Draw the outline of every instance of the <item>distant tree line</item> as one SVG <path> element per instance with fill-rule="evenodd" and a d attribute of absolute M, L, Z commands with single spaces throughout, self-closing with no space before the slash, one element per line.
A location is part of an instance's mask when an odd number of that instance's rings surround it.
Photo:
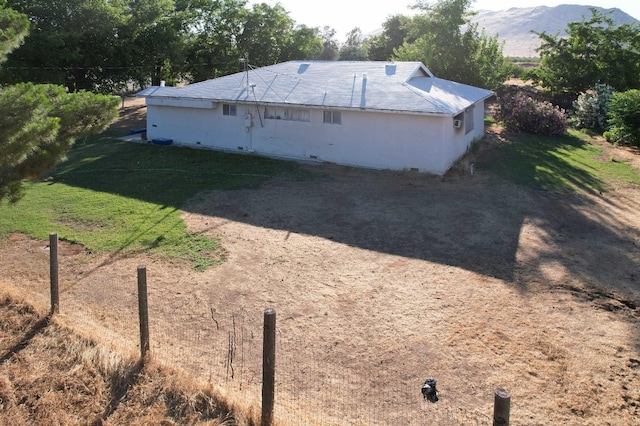
<path fill-rule="evenodd" d="M 471 0 L 441 0 L 433 4 L 420 0 L 415 6 L 419 13 L 412 17 L 397 15 L 387 19 L 380 34 L 365 39 L 359 28 L 354 28 L 341 45 L 337 40 L 335 30 L 329 27 L 315 28 L 296 23 L 281 5 L 255 4 L 249 7 L 246 0 L 69 0 L 62 2 L 46 0 L 0 0 L 0 4 L 26 15 L 29 21 L 30 31 L 23 44 L 9 55 L 0 73 L 0 82 L 9 83 L 23 82 L 52 83 L 66 86 L 70 91 L 87 90 L 109 93 L 123 91 L 128 83 L 135 82 L 142 87 L 160 82 L 199 81 L 238 71 L 238 58 L 247 58 L 252 66 L 263 66 L 294 59 L 349 60 L 401 60 L 422 61 L 439 77 L 491 88 L 505 78 L 510 68 L 502 55 L 502 48 L 495 37 L 489 37 L 478 31 L 477 25 L 469 22 Z"/>
<path fill-rule="evenodd" d="M 259 67 L 289 60 L 372 60 L 421 61 L 438 77 L 499 91 L 504 82 L 512 76 L 528 79 L 557 98 L 564 96 L 564 107 L 569 108 L 573 99 L 599 84 L 609 85 L 615 92 L 640 88 L 640 31 L 637 25 L 615 26 L 610 18 L 592 9 L 592 17 L 568 25 L 568 37 L 543 33 L 538 34 L 541 40 L 539 65 L 532 70 L 519 69 L 513 62 L 505 58 L 497 35 L 487 35 L 471 20 L 473 0 L 416 0 L 414 16 L 394 15 L 381 24 L 381 33 L 365 37 L 358 27 L 349 32 L 344 43 L 338 43 L 335 30 L 330 27 L 314 28 L 296 23 L 281 5 L 261 3 L 248 6 L 247 0 L 68 0 L 63 2 L 46 0 L 0 0 L 0 7 L 9 8 L 28 16 L 29 33 L 22 45 L 9 54 L 0 72 L 0 85 L 21 82 L 51 83 L 65 86 L 71 92 L 82 90 L 106 93 L 123 93 L 133 81 L 141 88 L 165 80 L 169 84 L 200 81 L 238 71 L 239 58 L 246 58 L 251 65 Z"/>
<path fill-rule="evenodd" d="M 505 59 L 497 35 L 487 35 L 471 22 L 473 0 L 416 0 L 414 16 L 394 15 L 381 24 L 381 33 L 365 38 L 358 27 L 350 31 L 342 44 L 337 41 L 336 32 L 331 27 L 313 28 L 295 22 L 281 5 L 261 3 L 248 6 L 247 0 L 68 0 L 63 2 L 46 0 L 0 0 L 0 4 L 26 15 L 29 20 L 30 31 L 22 46 L 9 55 L 0 74 L 0 82 L 11 83 L 27 81 L 65 85 L 70 91 L 88 90 L 112 93 L 123 90 L 128 82 L 136 82 L 142 87 L 160 82 L 199 81 L 238 71 L 238 58 L 247 58 L 252 66 L 263 66 L 294 59 L 307 60 L 398 60 L 423 62 L 436 76 L 496 90 L 509 76 L 517 72 L 512 61 Z M 638 87 L 640 72 L 638 27 L 630 25 L 614 26 L 610 18 L 592 10 L 592 18 L 568 25 L 568 38 L 541 32 L 541 65 L 527 77 L 552 91 L 578 93 L 597 83 L 606 83 L 620 90 Z"/>
<path fill-rule="evenodd" d="M 23 45 L 10 54 L 0 77 L 3 82 L 29 81 L 54 83 L 66 86 L 70 91 L 85 90 L 108 92 L 123 90 L 127 83 L 133 81 L 143 86 L 157 84 L 162 80 L 173 82 L 184 79 L 197 81 L 237 71 L 239 57 L 248 57 L 255 65 L 264 65 L 296 58 L 320 56 L 323 47 L 318 30 L 296 25 L 281 5 L 257 4 L 247 9 L 245 0 L 73 0 L 61 1 L 39 0 L 5 0 L 6 6 L 28 16 L 31 30 Z"/>

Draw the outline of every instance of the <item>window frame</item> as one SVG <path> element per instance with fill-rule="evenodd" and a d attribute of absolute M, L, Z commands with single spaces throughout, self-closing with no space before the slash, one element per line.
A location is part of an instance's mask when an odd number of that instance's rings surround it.
<path fill-rule="evenodd" d="M 465 129 L 465 134 L 467 134 L 473 131 L 474 129 L 474 113 L 475 105 L 472 105 L 464 110 L 464 122 L 463 124 Z"/>
<path fill-rule="evenodd" d="M 336 124 L 341 125 L 342 123 L 342 118 L 341 111 L 331 110 L 323 110 L 323 124 Z"/>
<path fill-rule="evenodd" d="M 264 108 L 263 114 L 263 118 L 271 120 L 277 120 L 299 122 L 311 122 L 311 117 L 310 110 L 301 108 L 268 107 L 268 106 Z"/>
<path fill-rule="evenodd" d="M 237 105 L 224 103 L 222 108 L 223 112 L 223 116 L 237 116 Z"/>

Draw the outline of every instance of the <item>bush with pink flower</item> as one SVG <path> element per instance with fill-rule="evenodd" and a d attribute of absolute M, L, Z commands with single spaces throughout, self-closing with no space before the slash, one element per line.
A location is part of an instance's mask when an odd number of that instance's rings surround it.
<path fill-rule="evenodd" d="M 540 101 L 523 92 L 516 92 L 514 93 L 506 93 L 498 98 L 498 109 L 496 115 L 496 120 L 502 123 L 504 127 L 507 131 L 523 133 L 546 135 L 561 135 L 565 133 L 568 127 L 566 111 L 547 101 Z"/>

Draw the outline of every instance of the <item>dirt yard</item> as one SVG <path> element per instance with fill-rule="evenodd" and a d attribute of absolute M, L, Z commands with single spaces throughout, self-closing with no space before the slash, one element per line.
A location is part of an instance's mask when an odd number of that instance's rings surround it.
<path fill-rule="evenodd" d="M 322 365 L 333 365 L 367 381 L 365 390 L 354 383 L 337 386 L 329 410 L 344 410 L 334 402 L 349 399 L 377 406 L 388 415 L 381 419 L 353 418 L 344 411 L 344 424 L 491 424 L 494 388 L 503 386 L 512 392 L 511 421 L 518 425 L 640 425 L 640 189 L 620 188 L 601 194 L 563 194 L 537 191 L 510 185 L 479 169 L 473 176 L 456 172 L 442 179 L 417 174 L 365 171 L 327 165 L 311 167 L 322 176 L 306 181 L 274 180 L 257 189 L 209 192 L 184 208 L 184 218 L 192 231 L 220 238 L 228 256 L 226 262 L 205 272 L 193 272 L 187 266 L 143 258 L 112 258 L 85 253 L 66 267 L 66 275 L 82 280 L 98 268 L 123 277 L 141 263 L 149 265 L 155 295 L 165 306 L 153 308 L 166 314 L 169 325 L 177 306 L 239 306 L 258 313 L 271 306 L 278 312 L 279 338 L 290 365 L 300 365 L 299 381 L 314 381 L 304 374 L 305 353 L 320 354 Z M 3 278 L 19 286 L 42 279 L 48 265 L 33 267 L 46 256 L 38 243 L 17 235 L 0 249 Z M 441 400 L 435 404 L 421 401 L 420 386 L 426 377 L 436 377 Z M 399 408 L 416 411 L 405 417 L 394 414 Z"/>

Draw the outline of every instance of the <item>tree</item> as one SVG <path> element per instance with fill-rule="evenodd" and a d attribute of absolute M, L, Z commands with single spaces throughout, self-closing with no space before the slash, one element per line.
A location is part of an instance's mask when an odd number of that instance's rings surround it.
<path fill-rule="evenodd" d="M 194 15 L 188 26 L 190 30 L 191 38 L 189 42 L 186 70 L 191 81 L 200 81 L 238 71 L 238 59 L 242 56 L 239 52 L 235 41 L 237 36 L 241 33 L 248 12 L 245 6 L 247 0 L 201 0 L 201 4 L 196 7 L 192 4 L 188 10 L 193 11 Z"/>
<path fill-rule="evenodd" d="M 53 167 L 62 160 L 75 139 L 91 132 L 101 130 L 116 118 L 119 98 L 105 95 L 98 95 L 87 92 L 69 93 L 63 86 L 49 85 L 38 85 L 31 83 L 21 83 L 16 85 L 0 87 L 0 202 L 5 199 L 14 204 L 22 197 L 24 188 L 23 181 L 29 178 L 35 178 Z M 3 7 L 0 3 L 0 16 L 11 16 L 11 19 L 0 19 L 0 33 L 3 39 L 0 57 L 4 57 L 8 49 L 17 45 L 26 30 L 24 23 L 26 16 L 17 14 L 13 10 Z"/>
<path fill-rule="evenodd" d="M 290 44 L 295 23 L 281 5 L 277 4 L 273 7 L 265 3 L 254 4 L 252 9 L 248 12 L 242 31 L 237 37 L 238 48 L 242 55 L 248 58 L 251 64 L 258 66 L 271 65 L 281 61 L 283 53 Z"/>
<path fill-rule="evenodd" d="M 420 0 L 414 7 L 424 12 L 415 16 L 408 25 L 408 36 L 412 41 L 408 40 L 395 51 L 394 57 L 398 60 L 423 62 L 436 76 L 472 85 L 495 89 L 507 78 L 510 69 L 502 53 L 502 47 L 496 36 L 490 37 L 478 31 L 478 25 L 470 22 L 470 14 L 469 10 L 473 0 L 440 0 L 432 5 L 426 1 Z"/>
<path fill-rule="evenodd" d="M 20 46 L 28 32 L 29 24 L 28 18 L 14 10 L 10 9 L 3 9 L 0 2 L 0 9 L 3 13 L 0 17 L 0 63 L 4 62 L 9 52 Z"/>
<path fill-rule="evenodd" d="M 158 85 L 160 80 L 177 81 L 185 71 L 187 43 L 192 33 L 194 15 L 192 7 L 211 0 L 71 0 L 65 2 L 44 0 L 6 0 L 9 6 L 28 16 L 33 29 L 22 47 L 14 51 L 8 60 L 1 80 L 10 83 L 29 81 L 43 83 L 63 84 L 71 91 L 84 90 L 99 91 L 107 93 L 123 89 L 132 80 L 144 86 L 151 82 Z"/>
<path fill-rule="evenodd" d="M 547 88 L 554 93 L 567 93 L 577 96 L 578 93 L 586 91 L 598 83 L 607 84 L 621 91 L 640 87 L 640 26 L 626 24 L 616 27 L 612 19 L 592 8 L 590 19 L 568 24 L 566 38 L 545 33 L 537 33 L 543 42 L 538 50 L 541 57 L 541 64 L 531 75 L 534 82 Z"/>
<path fill-rule="evenodd" d="M 364 43 L 367 50 L 370 60 L 381 61 L 386 61 L 393 57 L 394 50 L 400 47 L 406 41 L 410 43 L 415 40 L 408 39 L 407 26 L 411 19 L 402 15 L 395 15 L 388 18 L 383 24 L 383 32 L 375 36 L 368 38 Z"/>
<path fill-rule="evenodd" d="M 322 42 L 318 34 L 318 29 L 301 25 L 297 26 L 281 6 L 272 7 L 266 4 L 255 5 L 251 11 L 245 8 L 246 0 L 194 0 L 202 3 L 199 8 L 190 7 L 195 17 L 189 25 L 191 37 L 187 67 L 191 80 L 198 81 L 238 71 L 238 59 L 247 56 L 251 64 L 264 65 L 294 59 L 308 59 L 318 55 L 322 48 Z"/>
<path fill-rule="evenodd" d="M 338 43 L 336 39 L 336 32 L 332 27 L 325 26 L 320 30 L 319 35 L 322 41 L 322 50 L 316 59 L 325 60 L 337 60 L 339 52 L 339 48 Z"/>
<path fill-rule="evenodd" d="M 368 59 L 368 54 L 363 45 L 362 34 L 360 28 L 356 27 L 348 33 L 346 42 L 340 47 L 339 51 L 338 60 L 343 61 L 362 61 Z"/>
<path fill-rule="evenodd" d="M 32 29 L 21 47 L 15 50 L 8 58 L 5 69 L 11 71 L 3 73 L 2 78 L 5 82 L 12 83 L 24 81 L 63 84 L 71 91 L 82 90 L 97 90 L 108 84 L 120 70 L 112 66 L 115 58 L 119 55 L 117 48 L 122 40 L 117 37 L 116 29 L 122 24 L 122 5 L 118 1 L 88 0 L 72 0 L 64 2 L 55 2 L 44 0 L 23 1 L 19 0 L 7 0 L 6 6 L 25 15 L 30 19 Z M 111 88 L 105 87 L 105 92 Z"/>
<path fill-rule="evenodd" d="M 250 10 L 246 8 L 247 0 L 70 0 L 66 2 L 43 0 L 0 0 L 11 4 L 28 16 L 34 29 L 22 47 L 13 52 L 0 79 L 8 83 L 28 81 L 66 85 L 70 91 L 89 90 L 106 92 L 121 91 L 133 80 L 142 88 L 150 84 L 157 85 L 164 79 L 170 85 L 184 80 L 199 81 L 237 71 L 239 57 L 248 57 L 251 63 L 259 66 L 292 59 L 308 59 L 321 55 L 322 43 L 317 29 L 296 25 L 282 5 L 254 4 Z"/>
<path fill-rule="evenodd" d="M 283 50 L 281 60 L 311 59 L 316 57 L 322 52 L 323 48 L 322 40 L 319 35 L 319 29 L 305 26 L 306 25 L 299 25 L 294 29 L 290 38 L 290 43 Z"/>
<path fill-rule="evenodd" d="M 127 71 L 127 80 L 136 80 L 141 88 L 149 84 L 158 85 L 163 80 L 173 84 L 179 81 L 186 71 L 184 65 L 188 53 L 189 27 L 193 15 L 190 9 L 192 2 L 177 2 L 173 0 L 129 0 L 125 10 L 125 22 L 117 31 L 119 35 L 119 54 L 114 61 Z"/>
<path fill-rule="evenodd" d="M 609 105 L 609 130 L 603 134 L 607 140 L 614 143 L 633 145 L 640 147 L 640 90 L 632 89 L 627 91 L 613 93 Z"/>

